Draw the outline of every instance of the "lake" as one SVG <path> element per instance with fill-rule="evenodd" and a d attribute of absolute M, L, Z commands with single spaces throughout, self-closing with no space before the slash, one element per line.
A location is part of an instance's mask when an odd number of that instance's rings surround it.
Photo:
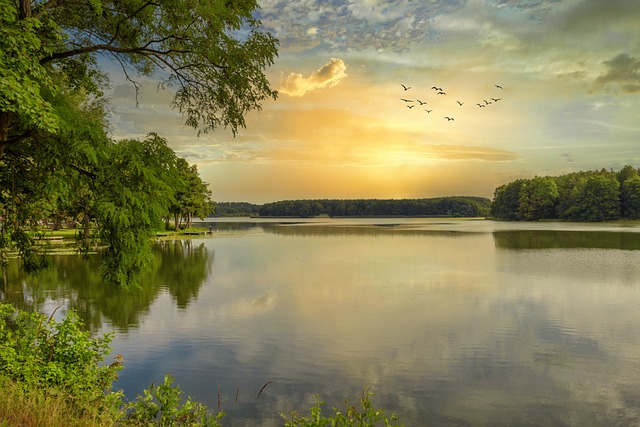
<path fill-rule="evenodd" d="M 640 226 L 560 223 L 515 223 L 474 220 L 411 218 L 355 219 L 242 219 L 199 223 L 213 234 L 181 241 L 159 241 L 156 247 L 158 262 L 139 293 L 130 294 L 100 284 L 95 258 L 85 262 L 74 256 L 56 256 L 53 268 L 35 275 L 22 275 L 12 263 L 1 297 L 19 306 L 52 313 L 56 307 L 75 308 L 93 332 L 115 331 L 113 350 L 124 355 L 125 367 L 116 383 L 131 399 L 152 383 L 160 384 L 165 373 L 171 373 L 185 393 L 215 409 L 219 401 L 226 414 L 224 426 L 282 426 L 281 413 L 306 412 L 319 393 L 329 415 L 332 406 L 343 408 L 345 398 L 355 402 L 364 388 L 371 387 L 373 405 L 398 414 L 406 426 L 636 426 L 640 424 Z"/>

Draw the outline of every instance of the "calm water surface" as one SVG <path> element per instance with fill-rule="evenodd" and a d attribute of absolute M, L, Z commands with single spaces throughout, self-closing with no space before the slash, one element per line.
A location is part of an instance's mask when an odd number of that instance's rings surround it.
<path fill-rule="evenodd" d="M 1 298 L 50 313 L 59 305 L 75 308 L 94 331 L 115 330 L 114 353 L 123 353 L 126 367 L 116 385 L 132 398 L 151 383 L 161 383 L 164 373 L 172 373 L 185 393 L 216 409 L 219 395 L 227 426 L 282 426 L 279 413 L 308 410 L 318 393 L 331 406 L 343 407 L 343 399 L 355 400 L 365 386 L 373 388 L 375 405 L 400 415 L 405 426 L 639 426 L 640 422 L 640 228 L 559 223 L 521 224 L 460 220 L 404 219 L 336 220 L 272 220 L 265 222 L 244 219 L 202 224 L 213 229 L 212 237 L 158 243 L 158 267 L 147 279 L 143 291 L 133 295 L 100 285 L 94 261 L 87 263 L 73 257 L 57 257 L 55 268 L 35 276 L 21 276 L 14 266 Z"/>

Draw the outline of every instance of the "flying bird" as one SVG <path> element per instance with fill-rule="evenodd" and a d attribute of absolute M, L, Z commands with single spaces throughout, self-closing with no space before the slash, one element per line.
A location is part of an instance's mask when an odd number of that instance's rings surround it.
<path fill-rule="evenodd" d="M 483 100 L 487 106 L 488 105 L 492 103 L 493 102 L 486 101 L 488 100 Z"/>
<path fill-rule="evenodd" d="M 414 105 L 407 105 L 407 108 L 412 109 L 410 108 L 414 108 Z"/>
<path fill-rule="evenodd" d="M 461 107 L 464 103 L 465 102 L 456 101 Z"/>
<path fill-rule="evenodd" d="M 413 100 L 402 98 L 401 99 L 402 101 L 407 102 L 413 102 Z"/>
<path fill-rule="evenodd" d="M 432 109 L 425 109 L 426 112 L 429 113 L 433 111 Z"/>
<path fill-rule="evenodd" d="M 453 118 L 446 116 L 444 118 L 449 121 L 454 121 L 454 118 Z"/>
<path fill-rule="evenodd" d="M 423 105 L 427 103 L 426 101 L 422 101 L 418 99 L 417 101 L 421 104 L 419 105 Z"/>
<path fill-rule="evenodd" d="M 486 105 L 481 104 L 477 103 L 479 104 L 475 104 L 477 105 L 481 108 L 486 108 Z"/>
<path fill-rule="evenodd" d="M 497 85 L 493 85 L 496 87 L 500 89 L 503 89 L 503 87 L 499 85 L 495 84 Z"/>
<path fill-rule="evenodd" d="M 436 93 L 439 95 L 445 95 L 447 94 L 443 91 L 441 90 Z"/>
<path fill-rule="evenodd" d="M 405 92 L 406 91 L 410 89 L 411 87 L 406 86 L 403 84 L 400 85 L 404 88 Z"/>
<path fill-rule="evenodd" d="M 495 102 L 497 102 L 503 98 L 490 98 Z"/>

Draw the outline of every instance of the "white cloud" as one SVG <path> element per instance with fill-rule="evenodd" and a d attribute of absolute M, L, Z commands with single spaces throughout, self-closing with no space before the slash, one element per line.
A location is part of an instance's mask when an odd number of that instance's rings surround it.
<path fill-rule="evenodd" d="M 405 1 L 386 2 L 379 0 L 353 0 L 349 6 L 349 8 L 354 18 L 363 20 L 370 23 L 381 23 L 393 21 L 407 14 L 407 2 Z"/>
<path fill-rule="evenodd" d="M 329 62 L 306 77 L 299 73 L 292 73 L 282 80 L 279 92 L 292 96 L 302 96 L 309 92 L 337 85 L 347 76 L 346 71 L 347 67 L 343 60 L 336 58 L 332 58 Z"/>

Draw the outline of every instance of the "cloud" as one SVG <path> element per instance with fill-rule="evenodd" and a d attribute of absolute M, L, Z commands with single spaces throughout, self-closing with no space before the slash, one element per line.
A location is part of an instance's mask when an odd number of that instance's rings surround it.
<path fill-rule="evenodd" d="M 361 0 L 352 2 L 349 6 L 352 18 L 359 19 L 364 21 L 370 24 L 374 24 L 391 22 L 406 15 L 409 11 L 409 5 L 407 1 L 401 1 L 387 2 L 375 0 Z"/>
<path fill-rule="evenodd" d="M 296 73 L 292 73 L 282 80 L 280 90 L 283 93 L 292 96 L 302 96 L 309 92 L 337 85 L 347 76 L 346 71 L 347 65 L 340 59 L 332 58 L 328 63 L 312 73 L 309 77 L 305 78 L 302 74 Z"/>
<path fill-rule="evenodd" d="M 604 88 L 611 84 L 619 86 L 624 92 L 631 93 L 635 93 L 640 92 L 640 60 L 625 53 L 621 53 L 613 58 L 603 62 L 608 68 L 606 72 L 595 78 L 594 85 L 599 88 Z"/>

